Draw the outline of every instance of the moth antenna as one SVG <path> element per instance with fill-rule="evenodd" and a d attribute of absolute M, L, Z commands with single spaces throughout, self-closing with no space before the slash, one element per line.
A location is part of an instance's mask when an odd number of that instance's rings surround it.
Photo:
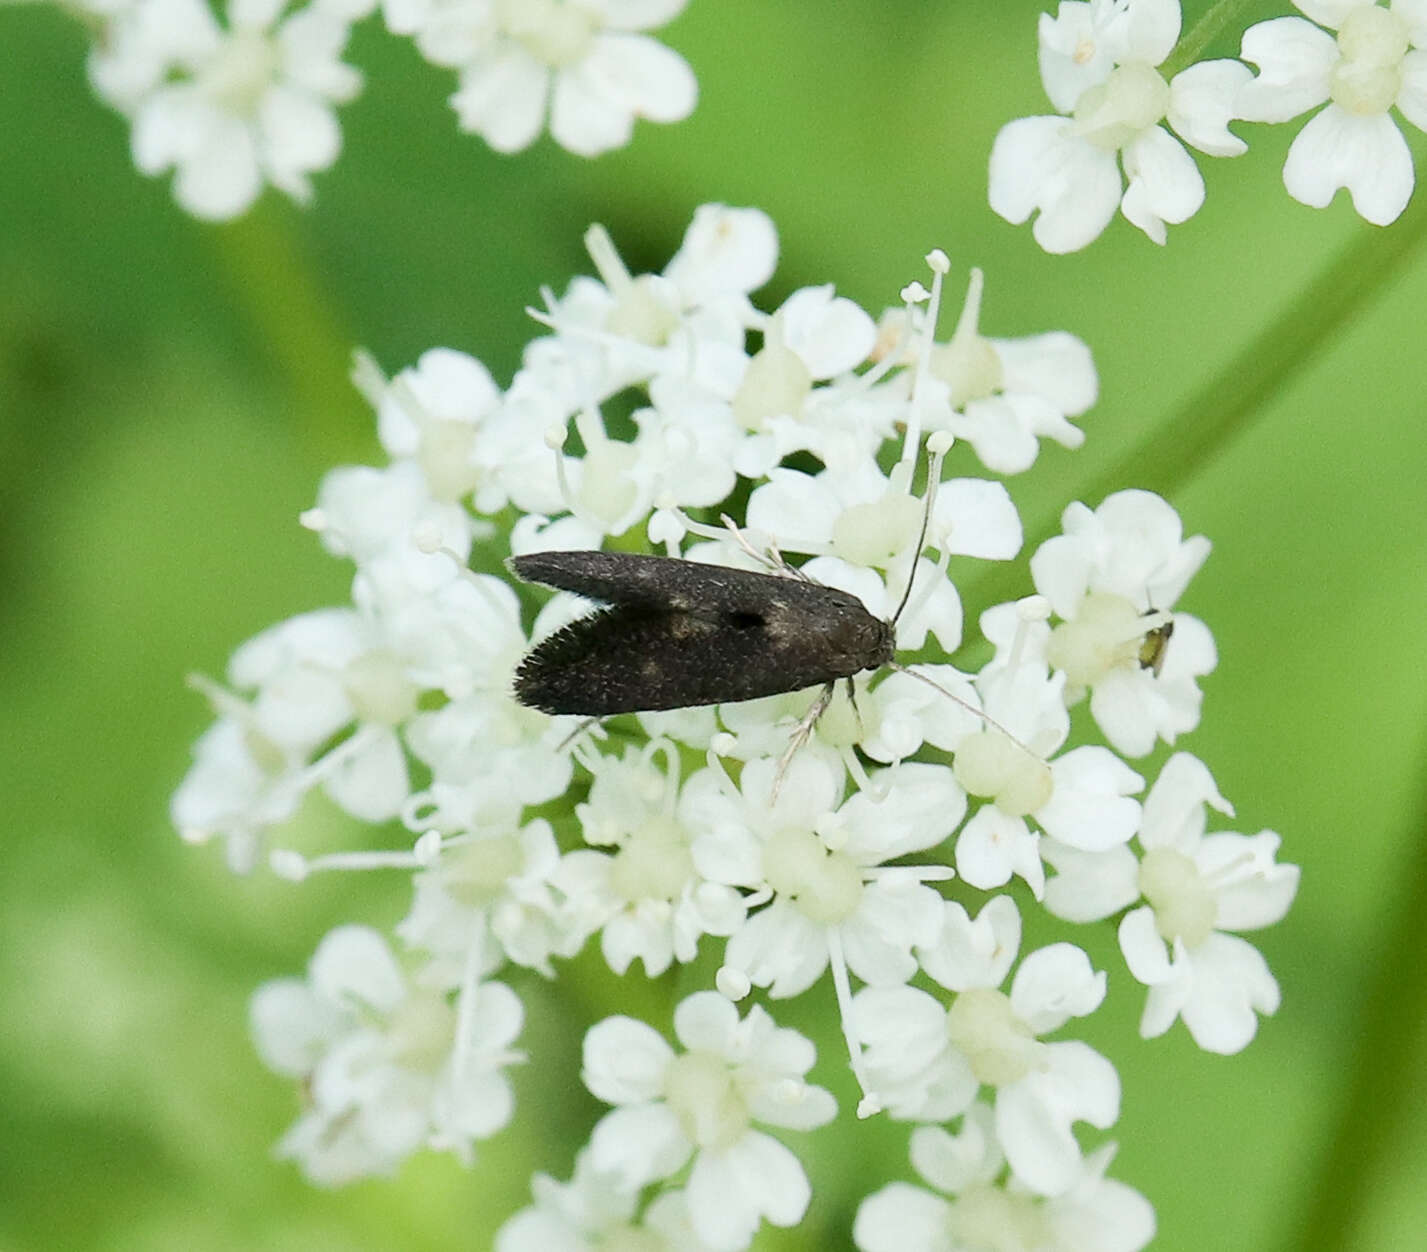
<path fill-rule="evenodd" d="M 1012 743 L 1041 764 L 1045 764 L 1044 759 L 993 717 L 984 711 L 958 696 L 946 687 L 927 676 L 895 661 L 890 661 L 887 666 L 897 672 L 909 675 L 938 691 L 993 728 L 1001 732 Z"/>

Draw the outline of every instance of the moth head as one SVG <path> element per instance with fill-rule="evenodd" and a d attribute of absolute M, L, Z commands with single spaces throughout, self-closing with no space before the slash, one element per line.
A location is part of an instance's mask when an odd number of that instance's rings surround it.
<path fill-rule="evenodd" d="M 835 663 L 839 671 L 850 675 L 863 670 L 880 668 L 893 659 L 895 651 L 895 634 L 893 624 L 875 617 L 858 602 L 841 606 L 840 611 L 829 615 L 822 629 L 824 646 L 830 657 L 836 658 Z"/>

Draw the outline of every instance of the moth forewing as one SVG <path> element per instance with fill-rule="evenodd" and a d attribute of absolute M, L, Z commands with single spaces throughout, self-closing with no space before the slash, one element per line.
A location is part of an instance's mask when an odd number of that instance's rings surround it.
<path fill-rule="evenodd" d="M 806 580 L 656 556 L 583 551 L 538 553 L 514 558 L 509 565 L 519 577 L 579 594 L 612 606 L 570 623 L 537 645 L 520 664 L 514 684 L 518 701 L 550 713 L 596 716 L 734 702 L 799 690 L 881 667 L 893 658 L 892 625 L 873 616 L 854 595 Z"/>

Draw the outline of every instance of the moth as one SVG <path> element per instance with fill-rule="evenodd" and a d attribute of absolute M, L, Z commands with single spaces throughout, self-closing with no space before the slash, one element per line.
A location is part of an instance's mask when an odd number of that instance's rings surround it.
<path fill-rule="evenodd" d="M 825 685 L 818 713 L 826 708 L 836 681 L 895 663 L 895 619 L 879 620 L 853 594 L 809 580 L 790 568 L 784 575 L 736 569 L 668 557 L 589 551 L 539 552 L 512 558 L 508 565 L 523 580 L 578 594 L 605 606 L 553 632 L 525 657 L 515 675 L 515 696 L 522 704 L 549 713 L 601 717 L 617 713 L 664 710 L 740 701 Z"/>

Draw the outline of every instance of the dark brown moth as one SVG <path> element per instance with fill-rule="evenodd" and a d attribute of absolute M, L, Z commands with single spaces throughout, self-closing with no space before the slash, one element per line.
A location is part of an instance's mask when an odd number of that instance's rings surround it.
<path fill-rule="evenodd" d="M 566 625 L 538 644 L 522 661 L 515 676 L 515 696 L 522 704 L 549 713 L 600 717 L 617 713 L 664 710 L 747 700 L 824 684 L 823 709 L 836 681 L 894 664 L 894 623 L 874 617 L 855 596 L 796 575 L 763 573 L 659 556 L 588 551 L 536 552 L 513 558 L 509 566 L 523 580 L 579 594 L 606 606 Z"/>

